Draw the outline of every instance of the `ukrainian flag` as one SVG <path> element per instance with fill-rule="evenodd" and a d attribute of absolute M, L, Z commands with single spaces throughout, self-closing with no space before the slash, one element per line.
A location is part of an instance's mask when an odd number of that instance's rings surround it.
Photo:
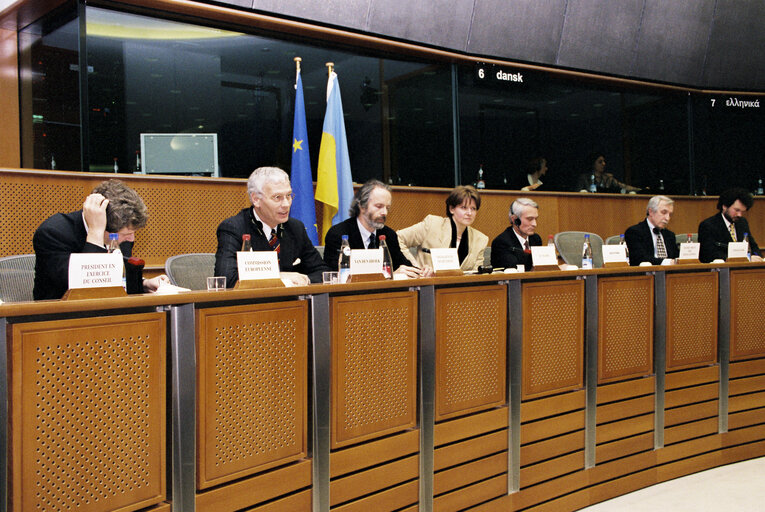
<path fill-rule="evenodd" d="M 298 219 L 304 223 L 309 238 L 314 245 L 319 245 L 311 168 L 307 134 L 304 100 L 301 75 L 298 70 L 297 74 L 293 135 L 291 169 L 291 183 L 295 197 L 289 215 Z"/>
<path fill-rule="evenodd" d="M 317 178 L 316 199 L 324 204 L 322 222 L 322 242 L 326 233 L 332 225 L 341 222 L 349 217 L 349 210 L 353 196 L 353 188 L 340 91 L 336 73 L 332 71 L 328 81 L 327 105 L 324 122 L 318 163 Z"/>

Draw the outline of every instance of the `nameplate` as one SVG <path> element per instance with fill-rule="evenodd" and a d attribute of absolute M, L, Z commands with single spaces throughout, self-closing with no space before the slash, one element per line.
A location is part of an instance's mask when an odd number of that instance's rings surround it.
<path fill-rule="evenodd" d="M 123 258 L 121 253 L 74 253 L 70 255 L 68 274 L 69 278 L 69 289 L 117 287 L 122 288 Z"/>
<path fill-rule="evenodd" d="M 698 260 L 700 251 L 700 243 L 696 242 L 688 242 L 680 244 L 680 249 L 678 259 L 681 260 Z"/>
<path fill-rule="evenodd" d="M 351 275 L 382 274 L 382 248 L 375 249 L 357 249 L 351 250 L 350 269 Z"/>
<path fill-rule="evenodd" d="M 460 270 L 460 265 L 457 250 L 456 248 L 431 248 L 430 251 L 433 269 L 437 274 L 439 271 L 454 270 Z"/>
<path fill-rule="evenodd" d="M 602 253 L 604 265 L 606 264 L 623 263 L 627 262 L 626 246 L 621 244 L 604 244 L 602 247 Z"/>
<path fill-rule="evenodd" d="M 244 281 L 270 279 L 279 279 L 280 273 L 278 262 L 278 254 L 274 251 L 239 251 L 237 254 L 237 263 L 239 282 Z"/>
<path fill-rule="evenodd" d="M 728 245 L 728 260 L 731 260 L 732 258 L 748 260 L 747 256 L 748 248 L 748 242 L 730 242 Z"/>
<path fill-rule="evenodd" d="M 543 267 L 553 267 L 558 268 L 558 264 L 554 246 L 548 245 L 543 246 L 532 246 L 530 247 L 532 258 L 532 264 L 535 269 L 540 269 Z"/>

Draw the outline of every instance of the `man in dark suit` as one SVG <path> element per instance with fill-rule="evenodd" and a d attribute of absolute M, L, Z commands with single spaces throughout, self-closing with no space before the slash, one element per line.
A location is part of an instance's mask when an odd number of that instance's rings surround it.
<path fill-rule="evenodd" d="M 700 223 L 698 230 L 698 240 L 700 244 L 700 261 L 706 263 L 719 259 L 726 260 L 728 252 L 728 243 L 732 241 L 740 242 L 744 241 L 744 235 L 748 233 L 748 239 L 752 261 L 762 261 L 761 252 L 749 228 L 747 220 L 743 217 L 744 213 L 752 207 L 753 203 L 752 195 L 746 190 L 741 188 L 734 188 L 724 191 L 719 197 L 717 207 L 720 212 L 706 219 Z"/>
<path fill-rule="evenodd" d="M 391 256 L 394 273 L 403 274 L 411 278 L 432 276 L 432 270 L 428 267 L 422 269 L 417 267 L 402 253 L 396 232 L 384 224 L 392 202 L 391 187 L 377 180 L 371 179 L 356 191 L 349 213 L 350 218 L 331 227 L 325 236 L 324 262 L 334 270 L 337 270 L 340 250 L 343 235 L 347 235 L 351 249 L 364 249 L 377 248 L 379 244 L 379 238 L 384 235 Z"/>
<path fill-rule="evenodd" d="M 679 255 L 679 250 L 677 246 L 675 234 L 666 228 L 673 212 L 674 201 L 667 197 L 662 195 L 652 197 L 648 202 L 645 219 L 639 223 L 628 228 L 625 233 L 625 239 L 629 253 L 630 265 L 636 266 L 643 262 L 649 262 L 654 265 L 660 265 L 666 259 L 675 260 Z"/>
<path fill-rule="evenodd" d="M 141 269 L 127 262 L 131 256 L 136 231 L 144 227 L 147 221 L 146 206 L 138 194 L 118 180 L 109 180 L 99 184 L 85 200 L 82 209 L 68 214 L 55 214 L 44 221 L 33 234 L 33 245 L 36 256 L 33 296 L 35 300 L 60 299 L 68 289 L 68 278 L 69 258 L 72 253 L 106 253 L 110 233 L 117 233 L 121 253 L 125 259 L 127 293 L 155 292 L 161 281 L 168 280 L 165 275 L 143 280 Z"/>
<path fill-rule="evenodd" d="M 281 278 L 290 280 L 294 285 L 305 285 L 322 282 L 322 272 L 329 270 L 308 237 L 304 225 L 299 220 L 289 217 L 289 213 L 294 195 L 287 172 L 275 167 L 262 167 L 253 171 L 248 180 L 248 194 L 253 207 L 244 208 L 237 214 L 221 222 L 216 230 L 218 243 L 215 262 L 215 276 L 226 276 L 226 286 L 232 288 L 239 279 L 236 253 L 241 250 L 243 234 L 250 234 L 253 251 L 277 251 Z"/>
<path fill-rule="evenodd" d="M 535 233 L 539 213 L 537 203 L 527 198 L 519 198 L 512 203 L 509 212 L 510 226 L 492 241 L 491 248 L 491 263 L 493 268 L 515 268 L 522 263 L 527 271 L 532 269 L 532 260 L 530 246 L 542 246 L 541 237 Z"/>

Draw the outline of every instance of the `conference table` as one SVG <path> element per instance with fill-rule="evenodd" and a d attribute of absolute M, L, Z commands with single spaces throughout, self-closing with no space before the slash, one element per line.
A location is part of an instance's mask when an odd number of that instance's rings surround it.
<path fill-rule="evenodd" d="M 762 334 L 765 297 L 765 264 L 728 263 L 493 274 L 293 287 L 0 304 L 0 349 L 1 442 L 7 455 L 0 467 L 0 502 L 6 510 L 294 511 L 574 510 L 636 489 L 712 467 L 765 455 L 765 338 Z"/>

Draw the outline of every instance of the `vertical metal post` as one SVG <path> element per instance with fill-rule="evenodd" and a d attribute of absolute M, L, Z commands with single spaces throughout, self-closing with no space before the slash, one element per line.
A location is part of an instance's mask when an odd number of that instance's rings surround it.
<path fill-rule="evenodd" d="M 196 466 L 196 346 L 194 304 L 171 306 L 170 312 L 171 370 L 171 380 L 172 462 L 172 511 L 194 512 L 195 508 Z"/>
<path fill-rule="evenodd" d="M 89 122 L 88 85 L 87 35 L 86 24 L 87 26 L 86 13 L 87 9 L 85 0 L 79 0 L 78 5 L 78 56 L 79 78 L 80 122 L 80 147 L 81 171 L 89 171 L 90 162 L 89 157 Z"/>
<path fill-rule="evenodd" d="M 666 275 L 664 271 L 654 272 L 654 334 L 653 357 L 655 380 L 654 440 L 654 449 L 659 449 L 664 447 L 665 398 L 666 354 Z"/>
<path fill-rule="evenodd" d="M 8 505 L 8 478 L 7 455 L 9 452 L 8 439 L 9 399 L 9 390 L 8 386 L 9 380 L 7 354 L 8 354 L 7 319 L 3 317 L 0 320 L 0 419 L 0 449 L 3 455 L 0 459 L 0 512 L 6 512 Z"/>
<path fill-rule="evenodd" d="M 730 268 L 725 268 L 715 269 L 719 272 L 719 276 L 718 333 L 719 375 L 718 420 L 718 433 L 724 433 L 728 431 L 729 378 L 730 354 L 730 317 L 731 311 Z"/>
<path fill-rule="evenodd" d="M 523 334 L 522 303 L 522 285 L 520 280 L 512 280 L 507 283 L 507 297 L 509 314 L 507 380 L 508 412 L 509 416 L 508 421 L 509 425 L 508 432 L 508 468 L 507 481 L 508 493 L 520 491 L 520 471 L 521 389 L 522 347 Z"/>
<path fill-rule="evenodd" d="M 329 295 L 325 293 L 311 296 L 312 352 L 313 366 L 312 370 L 313 384 L 312 473 L 313 486 L 312 495 L 312 512 L 329 512 L 330 460 L 330 422 L 331 378 L 331 325 L 329 299 Z"/>
<path fill-rule="evenodd" d="M 454 186 L 458 185 L 462 182 L 460 174 L 460 131 L 458 87 L 458 69 L 456 64 L 451 64 L 451 71 L 452 106 L 453 151 L 454 165 Z"/>
<path fill-rule="evenodd" d="M 419 346 L 420 416 L 419 421 L 420 435 L 419 478 L 419 512 L 431 512 L 433 508 L 434 452 L 435 364 L 435 350 L 436 346 L 435 331 L 436 322 L 434 289 L 433 285 L 422 287 L 419 292 L 419 313 L 418 317 L 419 329 Z"/>
<path fill-rule="evenodd" d="M 585 326 L 585 383 L 586 399 L 585 410 L 586 414 L 585 421 L 585 468 L 593 468 L 596 464 L 597 391 L 598 371 L 598 317 L 599 313 L 598 294 L 598 280 L 596 275 L 585 276 L 585 315 L 586 321 Z"/>

